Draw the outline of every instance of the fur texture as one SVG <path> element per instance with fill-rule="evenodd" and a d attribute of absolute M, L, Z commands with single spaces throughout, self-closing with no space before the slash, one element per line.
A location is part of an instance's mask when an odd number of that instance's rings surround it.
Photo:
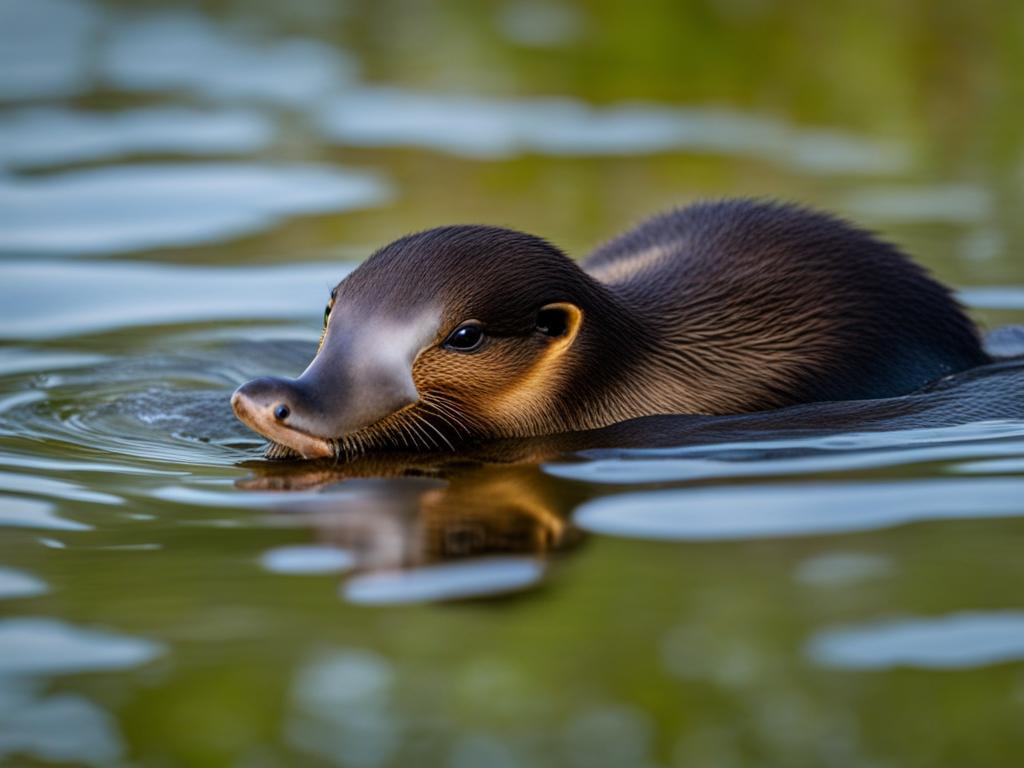
<path fill-rule="evenodd" d="M 945 376 L 989 362 L 975 328 L 947 290 L 891 245 L 836 217 L 794 206 L 742 200 L 699 204 L 655 216 L 576 262 L 548 242 L 528 234 L 484 226 L 443 227 L 404 237 L 375 253 L 334 290 L 332 302 L 345 305 L 346 317 L 369 316 L 384 307 L 398 319 L 427 305 L 440 307 L 435 339 L 417 353 L 411 369 L 420 402 L 349 434 L 338 437 L 337 450 L 348 455 L 373 448 L 451 448 L 468 440 L 541 435 L 598 428 L 637 417 L 658 414 L 738 414 L 812 402 L 892 397 L 909 393 Z M 486 337 L 479 349 L 465 354 L 444 347 L 448 334 L 469 319 L 480 324 Z M 539 329 L 538 312 L 547 305 L 567 306 L 564 334 L 550 335 Z"/>

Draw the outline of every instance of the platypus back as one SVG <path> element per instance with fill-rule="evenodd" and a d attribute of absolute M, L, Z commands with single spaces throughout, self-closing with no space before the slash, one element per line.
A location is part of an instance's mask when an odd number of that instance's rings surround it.
<path fill-rule="evenodd" d="M 634 314 L 642 316 L 658 344 L 647 365 L 663 362 L 655 379 L 678 378 L 691 402 L 667 398 L 665 412 L 686 408 L 692 412 L 725 413 L 759 410 L 802 402 L 880 398 L 909 393 L 939 378 L 989 362 L 975 327 L 947 289 L 892 245 L 836 217 L 796 206 L 738 200 L 698 204 L 656 216 L 596 250 L 581 266 L 611 289 Z"/>

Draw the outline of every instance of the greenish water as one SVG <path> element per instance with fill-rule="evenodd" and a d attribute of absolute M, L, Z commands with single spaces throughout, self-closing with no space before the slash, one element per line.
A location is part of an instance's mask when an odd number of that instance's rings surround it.
<path fill-rule="evenodd" d="M 377 246 L 409 231 L 446 222 L 484 221 L 534 231 L 578 254 L 657 209 L 703 197 L 745 194 L 793 199 L 840 211 L 897 241 L 964 294 L 986 327 L 1024 320 L 1024 78 L 1024 7 L 1016 3 L 809 3 L 726 0 L 711 3 L 513 2 L 105 3 L 0 0 L 0 763 L 5 765 L 376 766 L 1010 766 L 1024 761 L 1024 423 L 994 422 L 951 428 L 679 448 L 520 466 L 468 466 L 418 477 L 389 477 L 371 467 L 355 479 L 261 462 L 261 442 L 232 419 L 226 398 L 247 377 L 300 372 L 315 345 L 327 289 Z"/>

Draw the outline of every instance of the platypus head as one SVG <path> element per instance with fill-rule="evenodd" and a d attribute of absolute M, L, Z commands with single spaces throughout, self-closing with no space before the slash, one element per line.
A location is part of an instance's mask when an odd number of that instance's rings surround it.
<path fill-rule="evenodd" d="M 465 439 L 549 433 L 571 427 L 561 394 L 581 368 L 577 364 L 592 310 L 609 299 L 604 289 L 554 246 L 535 236 L 492 227 L 457 226 L 434 229 L 402 238 L 375 253 L 331 291 L 319 348 L 313 361 L 297 379 L 258 378 L 238 388 L 231 399 L 236 416 L 274 443 L 309 458 L 345 455 L 372 448 L 449 449 Z"/>

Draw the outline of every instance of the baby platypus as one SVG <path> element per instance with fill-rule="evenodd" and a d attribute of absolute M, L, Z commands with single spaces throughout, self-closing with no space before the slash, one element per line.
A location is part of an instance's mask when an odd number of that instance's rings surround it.
<path fill-rule="evenodd" d="M 237 417 L 273 442 L 267 456 L 339 457 L 372 450 L 454 450 L 468 441 L 553 434 L 595 428 L 641 416 L 659 414 L 735 414 L 815 401 L 881 398 L 909 393 L 943 376 L 987 363 L 977 330 L 945 288 L 893 246 L 836 217 L 797 206 L 738 200 L 697 204 L 658 215 L 605 244 L 579 263 L 540 237 L 490 226 L 447 226 L 406 236 L 377 251 L 331 291 L 319 348 L 309 367 L 296 379 L 259 378 L 244 384 L 231 397 Z"/>

